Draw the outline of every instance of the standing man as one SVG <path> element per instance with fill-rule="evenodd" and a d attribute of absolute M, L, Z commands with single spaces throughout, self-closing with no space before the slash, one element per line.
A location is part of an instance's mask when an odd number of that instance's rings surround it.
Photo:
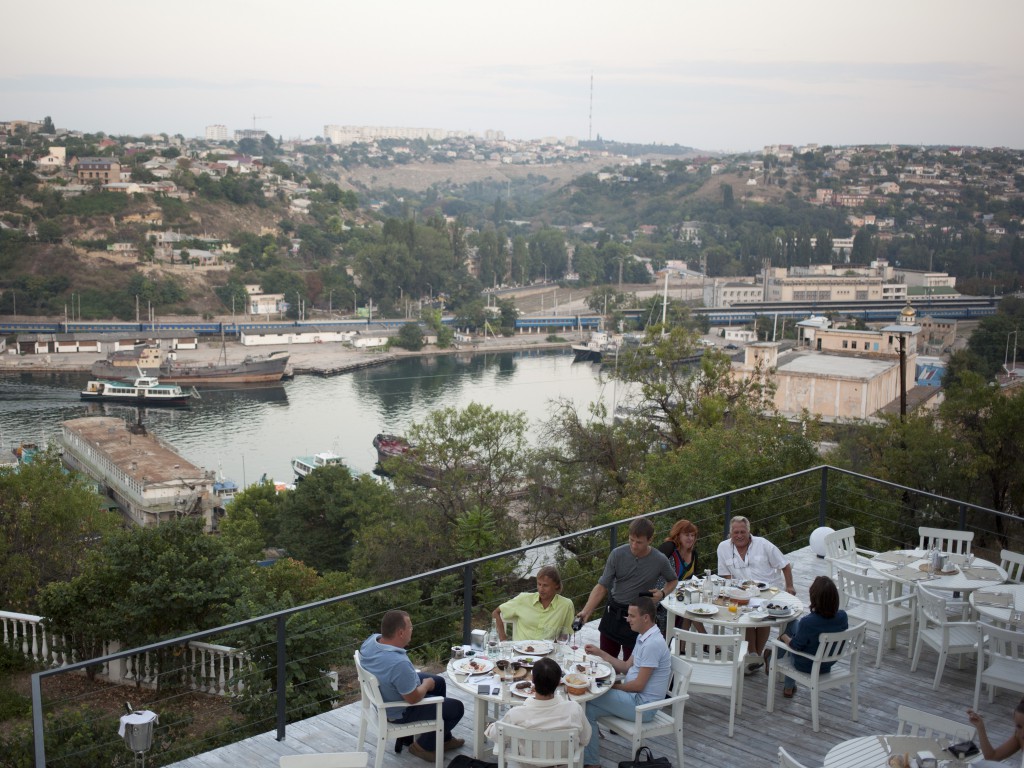
<path fill-rule="evenodd" d="M 378 679 L 382 696 L 385 701 L 403 700 L 409 704 L 416 705 L 428 695 L 445 697 L 442 707 L 445 741 L 442 748 L 446 751 L 459 748 L 465 740 L 452 737 L 452 730 L 463 716 L 464 708 L 462 701 L 446 698 L 446 686 L 444 677 L 417 672 L 409 659 L 405 649 L 411 640 L 413 627 L 409 614 L 400 610 L 390 610 L 383 615 L 380 633 L 371 635 L 362 645 L 360 653 L 362 667 Z M 390 708 L 388 714 L 389 722 L 406 723 L 432 719 L 436 711 L 435 705 Z M 436 734 L 432 731 L 419 735 L 414 742 L 408 744 L 410 753 L 428 762 L 435 762 Z M 396 746 L 396 751 L 401 751 L 401 740 Z"/>
<path fill-rule="evenodd" d="M 792 567 L 779 548 L 764 538 L 751 535 L 750 522 L 746 517 L 736 516 L 730 519 L 730 534 L 728 539 L 720 543 L 717 549 L 717 573 L 722 578 L 763 582 L 795 595 L 792 573 Z M 748 643 L 747 672 L 754 672 L 763 665 L 762 655 L 771 631 L 770 626 L 747 629 L 745 637 Z"/>
<path fill-rule="evenodd" d="M 505 620 L 515 621 L 513 641 L 550 639 L 563 631 L 570 631 L 575 610 L 572 601 L 560 594 L 562 586 L 559 570 L 551 565 L 540 568 L 536 577 L 537 593 L 523 592 L 501 605 L 491 613 L 496 622 L 497 631 L 501 641 L 506 641 Z"/>
<path fill-rule="evenodd" d="M 655 528 L 648 518 L 637 518 L 629 526 L 629 544 L 618 546 L 610 554 L 601 577 L 592 590 L 585 606 L 576 616 L 585 623 L 604 598 L 609 597 L 607 607 L 599 625 L 601 650 L 615 657 L 623 650 L 623 660 L 629 660 L 638 636 L 627 621 L 628 606 L 640 595 L 651 597 L 657 603 L 674 590 L 678 580 L 675 570 L 665 555 L 651 546 Z M 662 579 L 665 585 L 660 588 L 654 587 Z"/>
<path fill-rule="evenodd" d="M 586 704 L 586 715 L 594 735 L 584 749 L 584 768 L 600 768 L 600 741 L 597 735 L 597 718 L 608 715 L 633 721 L 637 706 L 662 699 L 666 696 L 672 672 L 670 651 L 656 625 L 656 604 L 650 597 L 638 597 L 628 606 L 627 621 L 638 637 L 631 661 L 622 660 L 590 644 L 585 646 L 586 653 L 596 655 L 608 662 L 619 673 L 626 673 L 625 679 L 612 685 L 611 690 Z M 652 720 L 655 714 L 652 710 L 644 715 L 644 722 Z"/>

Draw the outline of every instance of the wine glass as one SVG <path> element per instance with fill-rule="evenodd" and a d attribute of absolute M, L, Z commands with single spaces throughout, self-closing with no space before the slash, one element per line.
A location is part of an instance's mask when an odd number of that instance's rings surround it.
<path fill-rule="evenodd" d="M 487 641 L 488 653 L 488 658 L 492 660 L 496 660 L 498 656 L 498 651 L 500 647 L 500 642 L 496 632 L 488 635 Z"/>

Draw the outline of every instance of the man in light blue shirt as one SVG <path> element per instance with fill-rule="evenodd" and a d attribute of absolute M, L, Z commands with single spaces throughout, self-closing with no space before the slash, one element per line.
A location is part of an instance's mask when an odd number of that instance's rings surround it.
<path fill-rule="evenodd" d="M 623 682 L 613 684 L 611 690 L 586 704 L 586 715 L 594 734 L 586 746 L 584 753 L 585 768 L 600 768 L 600 748 L 597 719 L 607 715 L 633 720 L 637 706 L 662 699 L 666 696 L 672 673 L 670 652 L 664 638 L 656 627 L 656 605 L 650 597 L 639 597 L 630 603 L 627 614 L 627 621 L 631 629 L 639 634 L 630 660 L 621 660 L 591 644 L 585 647 L 586 653 L 601 657 L 619 673 L 627 674 Z M 651 721 L 654 711 L 644 714 L 644 721 Z"/>
<path fill-rule="evenodd" d="M 362 667 L 377 678 L 383 701 L 403 701 L 415 705 L 429 695 L 445 697 L 446 689 L 444 677 L 417 672 L 409 659 L 405 649 L 411 640 L 413 627 L 408 613 L 392 609 L 383 616 L 380 634 L 372 634 L 359 648 Z M 464 706 L 458 699 L 445 699 L 441 707 L 444 724 L 444 750 L 458 749 L 465 741 L 452 737 L 452 730 L 463 716 Z M 389 708 L 388 719 L 393 722 L 413 722 L 434 718 L 436 705 Z M 428 762 L 435 762 L 436 739 L 434 731 L 418 735 L 415 742 L 406 742 L 411 753 Z M 401 752 L 402 740 L 396 744 L 396 751 Z"/>

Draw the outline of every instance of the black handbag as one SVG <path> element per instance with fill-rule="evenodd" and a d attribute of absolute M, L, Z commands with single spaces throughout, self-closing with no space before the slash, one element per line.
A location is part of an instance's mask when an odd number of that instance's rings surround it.
<path fill-rule="evenodd" d="M 670 761 L 664 757 L 654 757 L 650 749 L 645 746 L 641 746 L 636 752 L 633 760 L 621 761 L 618 764 L 618 768 L 672 768 Z"/>

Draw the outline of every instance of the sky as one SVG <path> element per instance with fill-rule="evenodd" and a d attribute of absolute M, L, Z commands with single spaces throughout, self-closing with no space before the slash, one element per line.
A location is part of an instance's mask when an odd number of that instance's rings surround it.
<path fill-rule="evenodd" d="M 52 118 L 56 127 L 118 135 L 151 132 L 203 136 L 207 125 L 263 129 L 282 139 L 322 136 L 326 124 L 425 127 L 456 131 L 501 130 L 512 140 L 567 136 L 683 145 L 711 151 L 746 151 L 777 143 L 974 145 L 1024 148 L 1024 55 L 1019 38 L 1024 25 L 1022 0 L 862 0 L 854 4 L 798 0 L 677 0 L 624 2 L 561 0 L 492 3 L 463 0 L 292 0 L 283 3 L 266 0 L 52 0 L 42 6 L 18 1 L 3 10 L 4 43 L 0 50 L 0 120 Z"/>

